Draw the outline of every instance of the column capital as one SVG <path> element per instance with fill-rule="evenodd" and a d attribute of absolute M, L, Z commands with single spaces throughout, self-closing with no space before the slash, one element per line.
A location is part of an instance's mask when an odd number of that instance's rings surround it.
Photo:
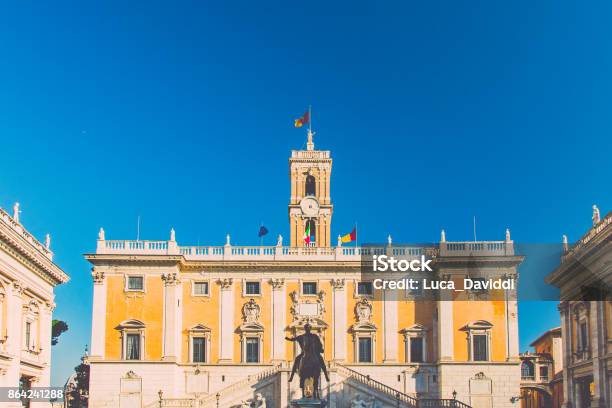
<path fill-rule="evenodd" d="M 180 280 L 177 273 L 173 272 L 172 273 L 162 274 L 161 277 L 162 281 L 164 281 L 165 286 L 172 286 L 176 285 L 181 282 L 180 281 Z"/>
<path fill-rule="evenodd" d="M 26 287 L 22 282 L 18 281 L 13 281 L 11 284 L 11 288 L 13 292 L 13 294 L 18 295 L 22 295 L 23 293 L 26 289 Z"/>
<path fill-rule="evenodd" d="M 45 302 L 45 306 L 46 310 L 50 313 L 53 313 L 56 307 L 56 304 L 52 301 L 47 301 Z"/>
<path fill-rule="evenodd" d="M 277 278 L 273 279 L 269 279 L 271 280 L 269 282 L 272 287 L 273 290 L 282 290 L 285 286 L 285 279 L 283 278 Z"/>
<path fill-rule="evenodd" d="M 345 288 L 345 281 L 344 279 L 336 278 L 335 279 L 331 279 L 331 284 L 334 291 L 339 290 L 341 290 Z"/>
<path fill-rule="evenodd" d="M 229 290 L 232 288 L 233 282 L 233 278 L 222 278 L 217 281 L 221 288 L 221 290 Z"/>
<path fill-rule="evenodd" d="M 105 273 L 101 271 L 96 271 L 95 268 L 92 268 L 92 272 L 91 274 L 93 279 L 93 283 L 96 284 L 100 284 L 104 283 L 105 279 Z"/>

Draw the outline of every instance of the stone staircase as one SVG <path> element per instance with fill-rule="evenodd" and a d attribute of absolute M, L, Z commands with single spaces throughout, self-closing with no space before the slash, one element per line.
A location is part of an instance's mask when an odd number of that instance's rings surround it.
<path fill-rule="evenodd" d="M 327 401 L 327 408 L 351 408 L 355 400 L 363 399 L 371 408 L 472 408 L 459 400 L 451 399 L 424 399 L 401 392 L 353 369 L 337 363 L 332 363 L 329 367 L 331 378 L 331 384 L 324 383 L 321 392 L 322 397 Z M 149 404 L 144 408 L 241 408 L 243 401 L 252 400 L 255 394 L 261 390 L 271 387 L 276 391 L 284 388 L 288 392 L 284 395 L 291 395 L 290 388 L 295 388 L 296 381 L 290 385 L 286 381 L 288 373 L 284 373 L 284 377 L 280 375 L 281 371 L 286 371 L 285 367 L 281 365 L 265 369 L 240 381 L 234 383 L 214 393 L 198 398 L 165 398 L 160 401 Z M 287 400 L 283 401 L 279 395 L 272 399 L 268 394 L 267 407 L 272 408 L 288 408 Z"/>
<path fill-rule="evenodd" d="M 224 388 L 213 394 L 207 395 L 198 399 L 194 398 L 164 398 L 160 401 L 154 402 L 146 405 L 145 408 L 219 408 L 240 407 L 242 402 L 253 398 L 254 393 L 260 388 L 264 387 L 277 380 L 277 376 L 282 367 L 276 366 L 261 371 L 242 380 L 234 383 Z"/>
<path fill-rule="evenodd" d="M 330 365 L 330 371 L 335 372 L 345 380 L 337 381 L 336 387 L 341 384 L 343 388 L 349 387 L 353 388 L 352 393 L 356 392 L 364 394 L 369 397 L 373 407 L 388 408 L 386 407 L 403 408 L 471 408 L 470 406 L 456 399 L 427 399 L 421 398 L 401 392 L 357 371 L 337 363 Z M 331 392 L 329 398 L 329 406 L 339 408 L 349 408 L 351 404 L 348 400 L 333 401 L 335 392 Z"/>

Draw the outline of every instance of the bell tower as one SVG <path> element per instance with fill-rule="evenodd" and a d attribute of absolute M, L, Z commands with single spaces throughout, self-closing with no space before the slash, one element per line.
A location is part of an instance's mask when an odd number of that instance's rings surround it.
<path fill-rule="evenodd" d="M 330 247 L 331 229 L 331 222 L 333 210 L 330 193 L 330 183 L 332 167 L 332 160 L 329 151 L 315 150 L 313 139 L 314 133 L 308 128 L 307 150 L 293 150 L 289 162 L 289 171 L 291 186 L 291 196 L 288 208 L 290 227 L 290 247 L 317 246 L 315 247 Z"/>

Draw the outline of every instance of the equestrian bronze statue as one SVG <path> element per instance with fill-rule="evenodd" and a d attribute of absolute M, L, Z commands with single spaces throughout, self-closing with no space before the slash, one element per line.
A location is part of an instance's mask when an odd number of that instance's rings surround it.
<path fill-rule="evenodd" d="M 329 382 L 329 377 L 324 360 L 322 356 L 323 350 L 323 346 L 318 335 L 311 333 L 311 325 L 307 323 L 304 326 L 305 333 L 293 338 L 286 337 L 286 340 L 299 343 L 302 352 L 295 358 L 289 380 L 290 383 L 297 371 L 300 379 L 300 387 L 302 391 L 302 398 L 308 398 L 319 399 L 319 380 L 322 369 L 328 384 Z"/>

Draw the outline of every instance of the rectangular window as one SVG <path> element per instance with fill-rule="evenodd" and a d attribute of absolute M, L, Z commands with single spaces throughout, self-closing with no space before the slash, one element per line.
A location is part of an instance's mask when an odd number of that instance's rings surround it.
<path fill-rule="evenodd" d="M 424 362 L 423 353 L 423 337 L 411 337 L 410 340 L 410 362 Z"/>
<path fill-rule="evenodd" d="M 203 337 L 197 337 L 192 339 L 193 361 L 197 363 L 202 363 L 206 362 L 206 339 Z"/>
<path fill-rule="evenodd" d="M 360 295 L 365 296 L 369 296 L 373 294 L 373 289 L 372 282 L 358 282 L 357 287 L 357 294 Z"/>
<path fill-rule="evenodd" d="M 144 289 L 144 278 L 141 276 L 129 276 L 128 279 L 128 290 L 141 291 Z"/>
<path fill-rule="evenodd" d="M 372 339 L 369 337 L 360 337 L 358 343 L 358 361 L 364 363 L 372 363 Z"/>
<path fill-rule="evenodd" d="M 208 282 L 193 282 L 193 294 L 197 296 L 201 296 L 208 295 L 209 291 Z"/>
<path fill-rule="evenodd" d="M 28 351 L 30 349 L 31 331 L 31 322 L 26 322 L 25 329 L 25 347 Z"/>
<path fill-rule="evenodd" d="M 302 291 L 304 295 L 316 295 L 317 293 L 317 283 L 315 282 L 303 282 L 302 287 Z"/>
<path fill-rule="evenodd" d="M 588 340 L 587 327 L 587 323 L 583 321 L 580 325 L 580 338 L 581 350 L 584 351 L 588 350 Z"/>
<path fill-rule="evenodd" d="M 541 366 L 539 370 L 540 374 L 540 379 L 543 381 L 547 381 L 548 379 L 548 367 L 546 366 Z"/>
<path fill-rule="evenodd" d="M 132 334 L 127 334 L 126 343 L 126 360 L 140 360 L 140 334 L 130 333 Z"/>
<path fill-rule="evenodd" d="M 473 346 L 473 361 L 488 361 L 488 352 L 487 348 L 488 340 L 486 334 L 481 334 L 472 336 Z"/>
<path fill-rule="evenodd" d="M 246 338 L 246 363 L 255 363 L 259 362 L 259 338 Z"/>
<path fill-rule="evenodd" d="M 248 295 L 259 295 L 261 294 L 260 287 L 260 282 L 256 281 L 247 281 L 246 283 L 245 290 L 245 294 Z"/>

